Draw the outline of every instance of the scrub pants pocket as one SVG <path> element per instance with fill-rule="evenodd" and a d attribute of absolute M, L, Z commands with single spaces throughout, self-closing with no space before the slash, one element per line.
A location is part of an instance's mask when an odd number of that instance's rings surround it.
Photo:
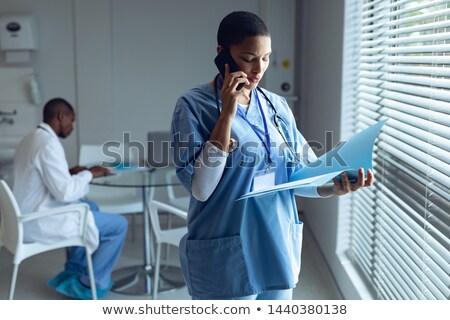
<path fill-rule="evenodd" d="M 303 223 L 299 223 L 297 224 L 291 224 L 291 236 L 292 242 L 291 253 L 291 257 L 292 269 L 296 277 L 298 278 L 299 272 L 300 274 L 301 262 L 302 243 L 303 239 Z M 296 278 L 295 282 L 297 282 Z"/>
<path fill-rule="evenodd" d="M 189 278 L 193 295 L 197 298 L 218 299 L 237 296 L 241 295 L 249 290 L 249 283 L 247 270 L 244 258 L 240 235 L 229 237 L 205 240 L 187 240 L 187 257 L 189 273 Z"/>

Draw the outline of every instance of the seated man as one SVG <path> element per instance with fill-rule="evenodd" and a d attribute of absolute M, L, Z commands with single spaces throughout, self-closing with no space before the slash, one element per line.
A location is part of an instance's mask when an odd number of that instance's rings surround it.
<path fill-rule="evenodd" d="M 64 150 L 59 138 L 66 138 L 72 132 L 75 119 L 75 113 L 71 105 L 63 99 L 57 98 L 47 101 L 43 111 L 43 122 L 32 132 L 23 139 L 17 148 L 14 162 L 13 173 L 14 183 L 13 190 L 21 210 L 24 214 L 73 203 L 78 201 L 89 192 L 89 183 L 93 177 L 103 176 L 109 173 L 108 169 L 98 166 L 89 168 L 77 167 L 69 170 Z M 99 212 L 91 203 L 91 210 L 87 224 L 89 245 L 93 252 L 92 258 L 98 297 L 103 297 L 112 286 L 111 273 L 119 257 L 125 241 L 127 230 L 127 221 L 123 216 Z M 92 299 L 88 276 L 85 249 L 81 247 L 70 247 L 64 270 L 48 283 L 59 292 L 74 299 Z M 28 223 L 24 226 L 25 239 L 31 241 L 37 241 L 46 243 L 60 239 L 78 232 L 78 221 L 79 217 L 75 212 L 53 216 Z"/>

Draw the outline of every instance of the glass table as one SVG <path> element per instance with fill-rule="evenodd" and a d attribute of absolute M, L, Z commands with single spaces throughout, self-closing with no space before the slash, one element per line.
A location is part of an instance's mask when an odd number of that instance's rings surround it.
<path fill-rule="evenodd" d="M 148 212 L 148 204 L 153 200 L 156 188 L 180 185 L 179 179 L 173 179 L 175 171 L 174 167 L 155 168 L 145 167 L 135 167 L 127 169 L 111 169 L 112 175 L 96 178 L 90 184 L 103 187 L 137 188 L 141 189 L 142 197 L 143 227 L 144 242 L 143 264 L 141 265 L 125 267 L 114 271 L 112 277 L 114 284 L 112 291 L 130 295 L 152 295 L 152 289 L 153 263 L 152 236 L 150 222 Z M 160 270 L 160 277 L 159 292 L 163 292 L 177 289 L 185 285 L 179 267 L 171 266 L 166 266 Z"/>

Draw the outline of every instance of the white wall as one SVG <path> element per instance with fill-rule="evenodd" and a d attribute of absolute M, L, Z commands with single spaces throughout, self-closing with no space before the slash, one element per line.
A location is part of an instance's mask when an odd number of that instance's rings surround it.
<path fill-rule="evenodd" d="M 174 0 L 157 1 L 137 0 L 128 1 L 112 0 L 97 0 L 94 7 L 90 2 L 76 2 L 76 17 L 78 88 L 79 104 L 82 111 L 80 125 L 80 142 L 102 142 L 112 138 L 121 140 L 123 132 L 130 132 L 132 140 L 145 142 L 148 130 L 169 130 L 173 108 L 179 95 L 198 83 L 210 81 L 217 71 L 213 63 L 216 52 L 216 34 L 218 25 L 223 16 L 234 10 L 246 10 L 256 12 L 271 18 L 269 24 L 278 25 L 278 30 L 285 28 L 289 37 L 281 38 L 278 43 L 293 43 L 293 0 L 265 0 L 213 2 L 209 0 L 182 1 Z M 274 4 L 280 5 L 277 10 L 291 14 L 283 19 L 291 25 L 280 24 L 280 16 L 272 17 Z M 280 57 L 284 52 L 291 51 L 287 56 L 292 57 L 293 51 L 292 46 L 280 51 Z M 94 127 L 98 127 L 98 133 L 94 139 L 91 133 Z M 105 121 L 97 122 L 103 115 Z M 278 76 L 276 80 L 281 81 L 282 76 Z M 273 9 L 265 12 L 267 8 Z M 273 87 L 278 85 L 275 81 Z"/>
<path fill-rule="evenodd" d="M 63 97 L 74 104 L 76 98 L 75 89 L 74 46 L 73 17 L 72 0 L 2 0 L 0 3 L 0 15 L 9 14 L 33 14 L 37 17 L 38 33 L 38 42 L 39 50 L 33 53 L 32 59 L 30 63 L 22 66 L 35 68 L 42 91 L 43 101 L 56 96 Z M 63 142 L 69 159 L 76 157 L 77 141 L 75 133 Z M 11 65 L 5 65 L 3 53 L 0 53 L 0 67 L 11 67 Z M 35 106 L 39 109 L 37 123 L 41 121 L 42 106 Z M 15 130 L 14 126 L 9 129 Z M 16 117 L 20 117 L 19 113 Z M 21 122 L 19 118 L 17 122 Z"/>
<path fill-rule="evenodd" d="M 171 0 L 159 1 L 134 0 L 130 1 L 114 0 L 112 4 L 112 48 L 113 82 L 111 90 L 115 117 L 113 137 L 119 135 L 123 132 L 133 132 L 132 138 L 141 141 L 146 141 L 146 135 L 149 130 L 169 130 L 173 110 L 178 96 L 198 83 L 210 81 L 216 72 L 213 60 L 216 53 L 216 32 L 218 24 L 223 16 L 233 10 L 241 10 L 258 11 L 258 1 L 234 1 L 214 2 L 206 0 L 186 1 Z"/>
<path fill-rule="evenodd" d="M 188 1 L 168 0 L 151 1 L 140 0 L 1 0 L 0 5 L 0 15 L 11 13 L 31 13 L 37 17 L 39 47 L 28 66 L 33 67 L 37 70 L 43 94 L 43 102 L 55 96 L 64 97 L 75 105 L 77 113 L 77 130 L 64 143 L 68 159 L 71 165 L 76 163 L 78 146 L 83 143 L 102 143 L 112 139 L 121 141 L 123 132 L 130 132 L 132 140 L 145 143 L 148 130 L 168 130 L 174 105 L 179 95 L 198 83 L 210 81 L 216 71 L 213 62 L 216 51 L 216 34 L 218 25 L 223 16 L 234 10 L 247 10 L 261 14 L 277 34 L 283 34 L 284 29 L 287 36 L 279 39 L 277 47 L 284 47 L 279 56 L 292 58 L 294 0 L 232 0 L 226 1 L 192 0 Z M 293 70 L 275 68 L 273 86 L 279 87 L 278 82 L 292 78 Z M 0 68 L 5 61 L 0 56 Z M 279 24 L 280 16 L 285 20 Z"/>
<path fill-rule="evenodd" d="M 338 142 L 340 123 L 341 71 L 344 0 L 247 0 L 212 1 L 208 0 L 156 0 L 0 0 L 0 14 L 33 13 L 38 20 L 39 48 L 29 65 L 37 70 L 43 94 L 43 101 L 59 95 L 74 103 L 78 112 L 77 131 L 64 142 L 69 162 L 74 165 L 77 161 L 77 151 L 79 143 L 101 143 L 110 139 L 120 139 L 122 131 L 131 131 L 133 140 L 145 141 L 147 130 L 168 130 L 176 99 L 183 92 L 197 83 L 209 81 L 216 71 L 212 62 L 215 55 L 216 33 L 219 21 L 227 13 L 234 10 L 248 10 L 260 13 L 268 23 L 274 34 L 274 49 L 288 46 L 297 32 L 296 55 L 288 55 L 296 69 L 295 80 L 297 84 L 289 94 L 299 94 L 301 101 L 294 106 L 306 139 L 324 142 L 325 131 L 334 131 L 334 143 Z M 301 200 L 299 207 L 304 210 L 320 246 L 339 283 L 344 288 L 342 269 L 336 255 L 338 199 Z M 269 88 L 277 92 L 280 81 L 292 79 L 292 74 L 280 68 L 276 73 L 276 88 Z M 295 33 L 292 29 L 292 21 L 278 21 L 287 16 L 297 18 Z M 279 14 L 272 12 L 278 8 L 283 12 L 295 9 L 295 15 Z M 0 67 L 5 66 L 0 52 Z M 285 43 L 277 44 L 282 36 Z M 278 61 L 285 57 L 278 54 Z"/>
<path fill-rule="evenodd" d="M 301 52 L 301 61 L 297 74 L 301 101 L 298 112 L 303 133 L 308 141 L 318 141 L 329 150 L 340 140 L 341 116 L 342 63 L 344 20 L 344 0 L 302 0 L 297 9 L 297 17 L 303 21 L 297 25 L 298 31 L 301 34 L 299 48 Z M 346 261 L 344 249 L 347 236 L 345 230 L 348 221 L 344 221 L 345 215 L 339 216 L 339 205 L 345 210 L 345 205 L 349 203 L 346 197 L 334 197 L 326 199 L 298 199 L 299 206 L 305 213 L 306 220 L 312 230 L 322 252 L 344 297 L 348 299 L 356 299 L 361 297 L 355 287 L 355 283 L 347 271 L 349 263 Z M 325 132 L 331 131 L 333 135 L 333 142 L 326 145 Z M 319 155 L 323 154 L 326 150 L 316 150 Z"/>

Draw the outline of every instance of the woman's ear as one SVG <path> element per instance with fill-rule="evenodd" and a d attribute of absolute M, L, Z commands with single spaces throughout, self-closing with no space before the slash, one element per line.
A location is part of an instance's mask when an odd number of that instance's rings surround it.
<path fill-rule="evenodd" d="M 216 50 L 217 54 L 220 53 L 220 52 L 223 48 L 223 46 L 219 45 L 216 47 Z"/>

